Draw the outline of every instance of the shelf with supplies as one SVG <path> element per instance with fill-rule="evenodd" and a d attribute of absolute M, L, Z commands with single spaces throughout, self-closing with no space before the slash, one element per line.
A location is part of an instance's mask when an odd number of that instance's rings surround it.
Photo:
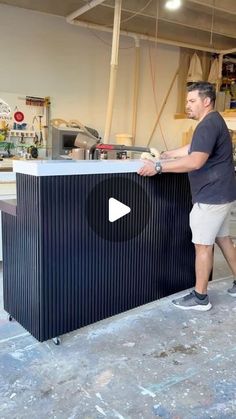
<path fill-rule="evenodd" d="M 36 133 L 35 131 L 31 130 L 32 131 L 25 130 L 21 130 L 17 129 L 19 130 L 10 130 L 8 134 L 9 137 L 23 137 L 21 136 L 28 138 L 34 138 Z"/>
<path fill-rule="evenodd" d="M 42 138 L 40 141 L 39 133 L 33 130 L 19 130 L 21 129 L 15 130 L 13 129 L 8 132 L 6 139 L 6 144 L 10 145 L 8 155 L 15 156 L 27 158 L 37 158 L 39 155 L 39 150 L 42 157 L 45 153 L 46 145 Z"/>
<path fill-rule="evenodd" d="M 29 158 L 45 157 L 47 153 L 47 148 L 49 132 L 50 110 L 50 97 L 21 96 L 15 93 L 0 92 L 0 110 L 2 109 L 2 113 L 0 112 L 0 158 L 12 157 Z"/>
<path fill-rule="evenodd" d="M 9 130 L 6 135 L 4 140 L 0 140 L 0 155 L 1 159 L 6 157 L 10 158 L 15 157 L 27 159 L 36 158 L 40 157 L 41 158 L 46 157 L 46 151 L 47 147 L 45 141 L 41 140 L 37 132 L 33 130 L 21 130 Z"/>

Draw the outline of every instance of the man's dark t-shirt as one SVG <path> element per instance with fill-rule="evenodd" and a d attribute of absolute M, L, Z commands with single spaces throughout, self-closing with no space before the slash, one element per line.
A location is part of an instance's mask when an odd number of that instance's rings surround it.
<path fill-rule="evenodd" d="M 189 153 L 194 152 L 203 152 L 209 154 L 209 158 L 202 167 L 189 173 L 189 179 L 191 188 L 193 203 L 222 204 L 236 200 L 236 182 L 233 162 L 232 149 L 232 143 L 229 132 L 224 120 L 218 112 L 214 111 L 207 114 L 195 129 L 190 147 Z"/>

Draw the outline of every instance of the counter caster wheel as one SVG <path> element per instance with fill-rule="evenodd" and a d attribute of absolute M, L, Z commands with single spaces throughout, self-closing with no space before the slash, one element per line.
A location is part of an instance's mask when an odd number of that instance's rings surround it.
<path fill-rule="evenodd" d="M 10 314 L 8 318 L 10 322 L 14 320 L 12 316 Z"/>
<path fill-rule="evenodd" d="M 56 337 L 52 339 L 53 343 L 58 346 L 59 345 L 61 344 L 61 339 L 58 337 Z"/>

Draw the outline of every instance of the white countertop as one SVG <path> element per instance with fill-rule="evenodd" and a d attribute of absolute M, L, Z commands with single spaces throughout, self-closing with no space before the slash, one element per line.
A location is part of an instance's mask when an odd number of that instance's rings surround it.
<path fill-rule="evenodd" d="M 126 173 L 136 173 L 139 168 L 144 164 L 141 160 L 133 160 L 127 159 L 125 160 L 62 160 L 41 160 L 23 161 L 17 160 L 13 161 L 13 172 L 35 176 L 56 176 L 93 174 Z"/>

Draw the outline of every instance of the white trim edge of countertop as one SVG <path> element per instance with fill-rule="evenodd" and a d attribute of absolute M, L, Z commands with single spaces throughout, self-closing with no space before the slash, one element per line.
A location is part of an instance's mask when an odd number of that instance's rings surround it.
<path fill-rule="evenodd" d="M 68 160 L 64 161 L 60 160 L 20 161 L 13 161 L 13 172 L 35 176 L 57 176 L 78 175 L 95 174 L 136 173 L 138 169 L 143 166 L 143 161 L 137 160 L 123 159 L 125 160 Z"/>

